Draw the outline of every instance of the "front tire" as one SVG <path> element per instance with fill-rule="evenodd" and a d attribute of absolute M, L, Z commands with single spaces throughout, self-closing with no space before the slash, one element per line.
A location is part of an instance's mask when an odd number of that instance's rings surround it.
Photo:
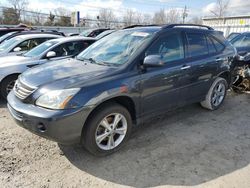
<path fill-rule="evenodd" d="M 201 106 L 207 109 L 212 110 L 217 110 L 223 103 L 227 93 L 228 85 L 227 81 L 223 78 L 220 77 L 216 79 L 210 88 L 206 96 L 206 98 L 205 100 L 201 102 Z"/>
<path fill-rule="evenodd" d="M 97 156 L 104 156 L 112 153 L 116 151 L 121 148 L 128 139 L 130 135 L 132 126 L 132 121 L 131 116 L 128 110 L 124 107 L 118 104 L 114 103 L 107 103 L 98 109 L 92 114 L 90 119 L 87 122 L 86 126 L 83 131 L 83 144 L 86 149 L 91 153 Z"/>

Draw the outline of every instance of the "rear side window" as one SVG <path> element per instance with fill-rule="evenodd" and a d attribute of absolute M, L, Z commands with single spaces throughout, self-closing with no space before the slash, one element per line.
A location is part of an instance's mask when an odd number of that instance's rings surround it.
<path fill-rule="evenodd" d="M 188 47 L 189 57 L 195 57 L 204 55 L 208 54 L 208 49 L 205 36 L 203 34 L 197 33 L 187 33 Z"/>
<path fill-rule="evenodd" d="M 147 56 L 150 55 L 160 55 L 163 62 L 164 63 L 170 62 L 173 61 L 180 60 L 184 58 L 184 52 L 182 38 L 180 34 L 171 34 L 164 37 L 162 37 L 150 47 L 147 51 L 145 55 Z"/>

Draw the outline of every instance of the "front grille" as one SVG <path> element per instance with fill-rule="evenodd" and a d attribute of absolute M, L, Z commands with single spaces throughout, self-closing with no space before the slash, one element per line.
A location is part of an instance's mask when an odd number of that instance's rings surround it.
<path fill-rule="evenodd" d="M 15 84 L 14 89 L 13 89 L 15 94 L 18 98 L 22 99 L 22 100 L 26 98 L 35 91 L 36 88 L 28 86 L 28 85 L 23 83 L 20 79 L 18 79 Z"/>

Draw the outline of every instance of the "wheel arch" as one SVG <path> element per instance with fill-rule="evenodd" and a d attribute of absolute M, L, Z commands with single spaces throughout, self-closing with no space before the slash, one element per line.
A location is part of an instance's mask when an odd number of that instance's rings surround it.
<path fill-rule="evenodd" d="M 225 71 L 221 73 L 216 77 L 219 77 L 224 78 L 227 82 L 229 87 L 231 85 L 232 79 L 231 81 L 232 77 L 230 71 Z"/>
<path fill-rule="evenodd" d="M 13 74 L 8 75 L 1 80 L 0 83 L 0 95 L 4 98 L 6 99 L 7 97 L 8 92 L 7 94 L 5 88 L 5 83 L 8 79 L 9 78 L 13 77 L 18 78 L 18 76 L 21 74 L 17 73 L 13 73 Z"/>
<path fill-rule="evenodd" d="M 2 86 L 2 82 L 6 79 L 13 76 L 17 76 L 17 77 L 22 73 L 13 73 L 9 75 L 8 75 L 1 79 L 0 84 L 0 89 Z"/>
<path fill-rule="evenodd" d="M 86 125 L 93 116 L 95 112 L 99 109 L 104 105 L 115 103 L 120 105 L 126 108 L 130 114 L 134 125 L 135 123 L 136 125 L 136 108 L 135 103 L 131 97 L 127 96 L 118 96 L 114 97 L 104 100 L 98 104 L 92 109 L 87 118 L 83 126 L 82 131 L 82 135 L 84 130 L 84 129 L 86 126 Z"/>
<path fill-rule="evenodd" d="M 16 76 L 18 76 L 22 73 L 12 73 L 8 75 L 7 75 L 1 79 L 0 83 L 2 83 L 2 81 L 9 77 Z"/>

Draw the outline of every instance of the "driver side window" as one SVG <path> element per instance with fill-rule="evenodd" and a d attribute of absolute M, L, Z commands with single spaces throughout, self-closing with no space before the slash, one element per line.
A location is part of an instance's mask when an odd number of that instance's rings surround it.
<path fill-rule="evenodd" d="M 161 57 L 162 63 L 166 63 L 183 59 L 184 57 L 184 50 L 183 45 L 182 38 L 180 34 L 172 34 L 165 36 L 161 37 L 147 50 L 146 55 L 146 56 L 151 55 L 158 55 Z"/>

